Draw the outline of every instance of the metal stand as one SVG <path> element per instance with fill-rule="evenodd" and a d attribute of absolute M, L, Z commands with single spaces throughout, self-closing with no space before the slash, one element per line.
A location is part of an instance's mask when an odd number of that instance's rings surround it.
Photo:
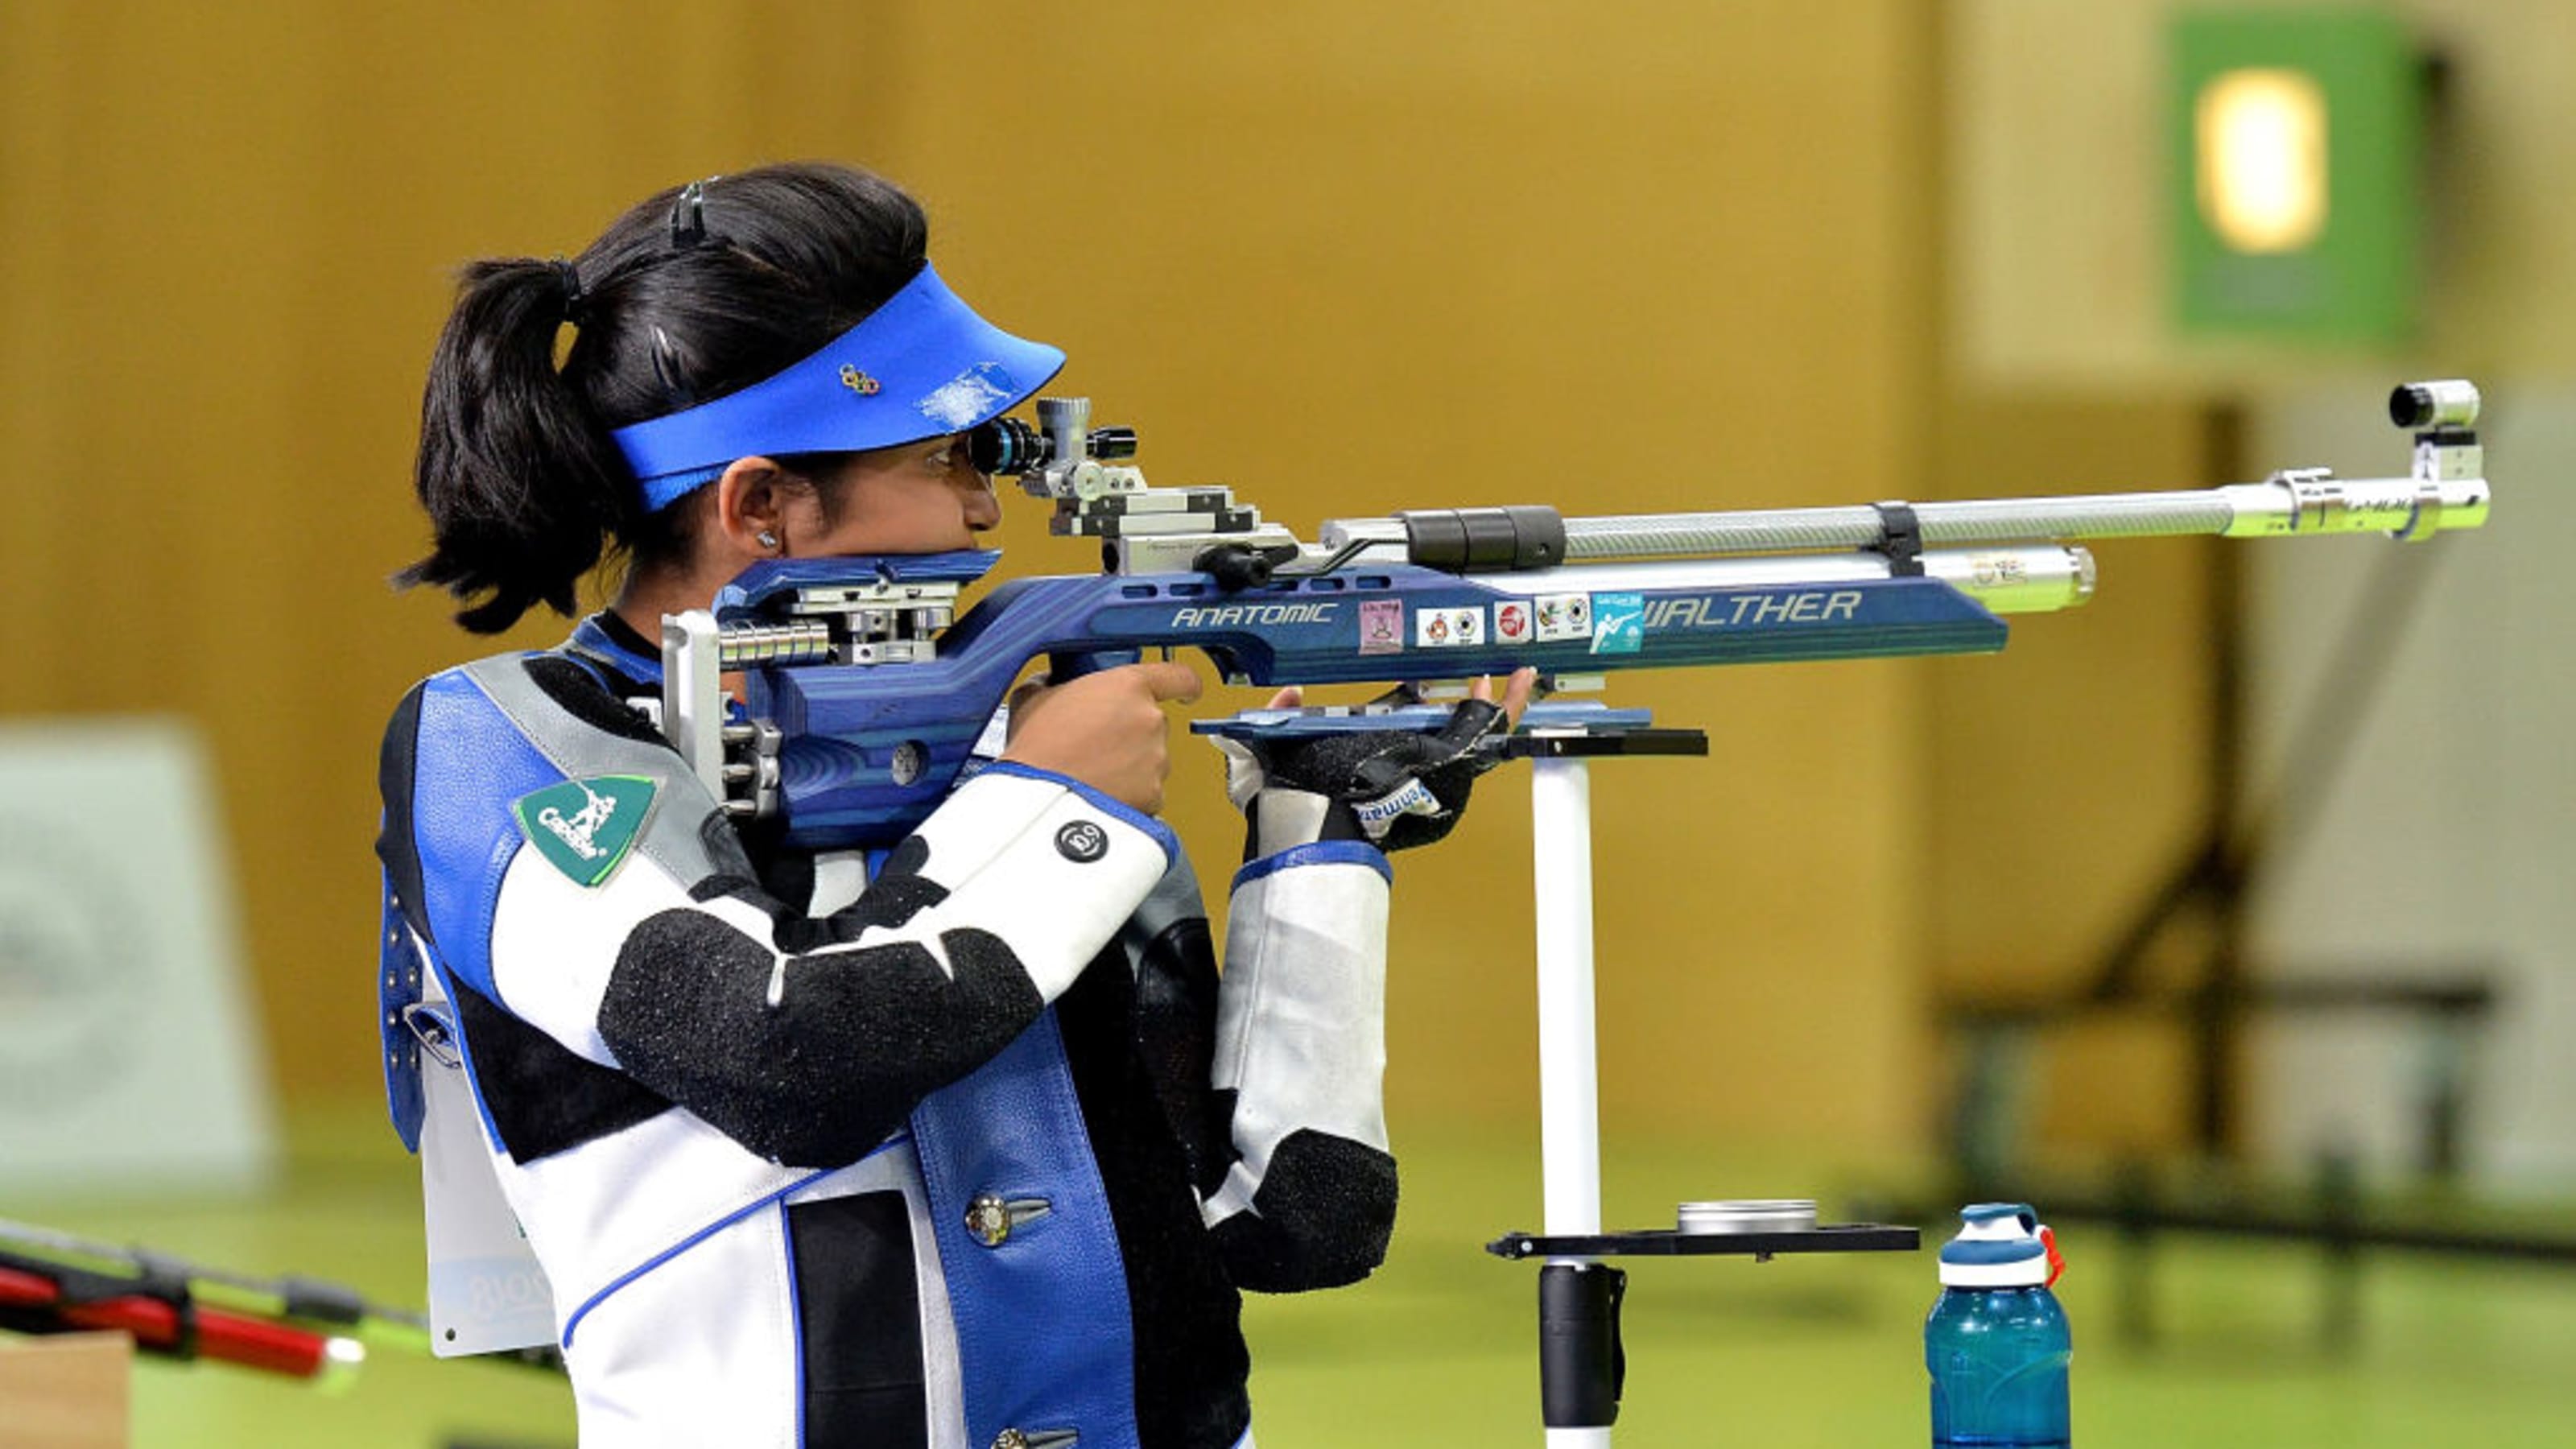
<path fill-rule="evenodd" d="M 1515 1232 L 1489 1243 L 1487 1251 L 1508 1259 L 1544 1258 L 1540 1284 L 1542 1402 L 1548 1449 L 1608 1449 L 1624 1382 L 1625 1361 L 1618 1326 L 1626 1273 L 1599 1260 L 1614 1256 L 1748 1255 L 1764 1261 L 1776 1253 L 1911 1251 L 1920 1245 L 1916 1228 L 1859 1225 L 1780 1233 L 1684 1234 L 1669 1230 L 1605 1233 L 1601 1229 L 1589 761 L 1598 757 L 1707 754 L 1703 732 L 1605 725 L 1587 728 L 1531 730 L 1506 742 L 1505 755 L 1532 758 L 1544 1235 Z"/>

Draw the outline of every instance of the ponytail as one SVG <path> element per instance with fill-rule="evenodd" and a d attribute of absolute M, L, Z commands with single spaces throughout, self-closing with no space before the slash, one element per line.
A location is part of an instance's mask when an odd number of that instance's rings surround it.
<path fill-rule="evenodd" d="M 540 602 L 567 616 L 575 610 L 575 586 L 600 560 L 605 539 L 630 531 L 633 483 L 613 442 L 554 364 L 556 336 L 580 299 L 572 267 L 523 259 L 476 262 L 464 271 L 459 301 L 437 343 L 424 396 L 414 487 L 435 528 L 434 552 L 396 576 L 397 585 L 436 584 L 463 600 L 490 595 L 456 614 L 459 624 L 477 633 L 499 633 Z"/>
<path fill-rule="evenodd" d="M 465 605 L 456 620 L 475 633 L 499 633 L 540 603 L 570 616 L 579 583 L 612 549 L 642 564 L 677 560 L 691 547 L 688 504 L 648 510 L 611 430 L 743 389 L 808 355 L 870 314 L 925 266 L 927 223 L 914 199 L 871 173 L 820 162 L 759 168 L 660 193 L 633 207 L 574 261 L 482 260 L 465 268 L 456 305 L 437 343 L 424 394 L 414 488 L 433 525 L 433 552 L 395 576 L 396 586 L 440 585 Z M 556 368 L 557 333 L 568 322 L 576 331 L 561 371 Z"/>

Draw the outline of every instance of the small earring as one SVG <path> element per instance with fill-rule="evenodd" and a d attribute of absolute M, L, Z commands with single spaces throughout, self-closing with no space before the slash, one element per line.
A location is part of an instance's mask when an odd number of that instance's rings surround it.
<path fill-rule="evenodd" d="M 757 536 L 759 543 L 766 548 L 777 549 L 780 545 L 780 540 L 774 532 L 762 531 Z"/>

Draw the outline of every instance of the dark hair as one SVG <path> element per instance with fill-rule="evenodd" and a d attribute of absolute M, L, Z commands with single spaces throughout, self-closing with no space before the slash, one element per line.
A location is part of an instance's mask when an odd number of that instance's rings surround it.
<path fill-rule="evenodd" d="M 414 486 L 434 528 L 434 551 L 394 577 L 399 587 L 436 583 L 468 605 L 455 617 L 476 633 L 503 631 L 539 602 L 571 615 L 576 584 L 613 547 L 641 564 L 681 556 L 690 543 L 686 503 L 651 513 L 609 431 L 736 391 L 784 369 L 858 323 L 912 279 L 925 264 L 927 223 L 919 204 L 890 182 L 854 168 L 817 162 L 770 166 L 656 194 L 627 212 L 569 264 L 527 258 L 476 261 L 462 270 L 458 300 L 437 344 L 425 388 Z M 555 363 L 558 330 L 569 321 L 575 334 L 560 370 Z"/>

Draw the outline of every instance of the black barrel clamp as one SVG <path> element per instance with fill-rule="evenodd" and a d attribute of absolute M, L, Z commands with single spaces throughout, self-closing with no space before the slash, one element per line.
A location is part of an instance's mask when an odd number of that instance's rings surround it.
<path fill-rule="evenodd" d="M 1566 561 L 1566 529 L 1561 515 L 1546 505 L 1401 511 L 1394 515 L 1405 531 L 1408 561 L 1420 566 L 1460 574 L 1530 570 L 1554 567 Z"/>
<path fill-rule="evenodd" d="M 1880 516 L 1883 538 L 1874 550 L 1887 558 L 1891 577 L 1922 577 L 1925 571 L 1922 561 L 1923 537 L 1919 518 L 1912 504 L 1899 500 L 1877 502 L 1870 505 Z"/>

